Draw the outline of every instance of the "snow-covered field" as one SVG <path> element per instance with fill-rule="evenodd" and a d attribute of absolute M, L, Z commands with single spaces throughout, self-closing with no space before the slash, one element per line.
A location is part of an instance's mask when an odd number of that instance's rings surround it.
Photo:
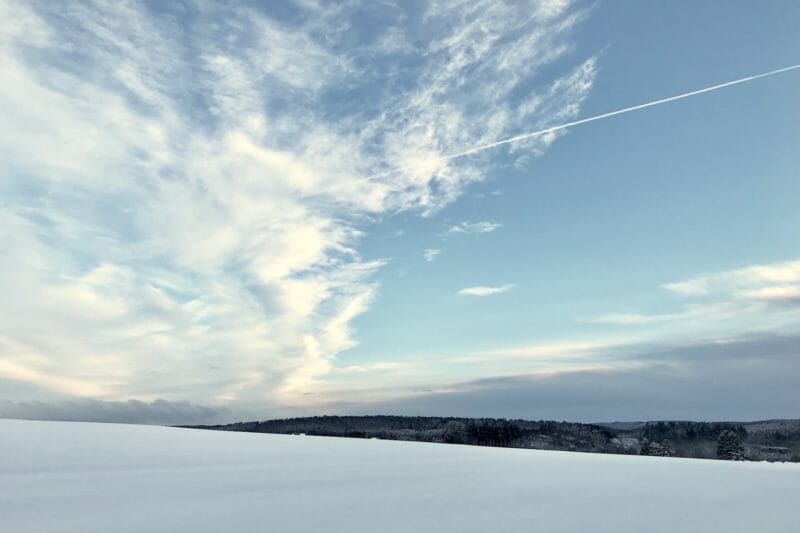
<path fill-rule="evenodd" d="M 534 531 L 795 532 L 800 531 L 800 465 L 732 462 L 569 453 L 368 440 L 234 433 L 128 425 L 0 420 L 0 532 L 72 532 L 399 531 Z"/>

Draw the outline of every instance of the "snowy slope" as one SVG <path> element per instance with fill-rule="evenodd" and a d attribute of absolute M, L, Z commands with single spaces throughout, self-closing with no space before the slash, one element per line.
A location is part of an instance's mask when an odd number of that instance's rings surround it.
<path fill-rule="evenodd" d="M 800 532 L 800 464 L 748 463 L 534 451 L 385 441 L 234 433 L 128 425 L 0 420 L 0 531 L 16 532 L 267 531 L 563 531 L 666 532 L 687 531 Z"/>

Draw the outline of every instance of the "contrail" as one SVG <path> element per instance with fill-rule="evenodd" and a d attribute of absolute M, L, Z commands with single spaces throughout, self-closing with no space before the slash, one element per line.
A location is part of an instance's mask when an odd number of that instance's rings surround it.
<path fill-rule="evenodd" d="M 582 119 L 532 132 L 521 134 L 509 138 L 478 146 L 459 152 L 440 157 L 440 161 L 447 161 L 491 149 L 506 144 L 510 144 L 539 136 L 556 131 L 610 117 L 686 98 L 731 86 L 793 70 L 800 68 L 800 64 L 795 65 L 711 86 L 678 95 L 657 100 Z"/>
<path fill-rule="evenodd" d="M 736 85 L 800 68 L 800 64 L 794 65 L 760 74 L 750 76 L 673 96 L 629 107 L 558 125 L 535 131 L 521 134 L 508 138 L 477 146 L 458 152 L 435 158 L 433 162 L 444 162 L 460 158 L 495 148 L 503 145 L 510 144 L 544 135 L 553 132 L 615 116 L 659 105 Z M 368 180 L 392 175 L 411 167 L 404 166 L 369 176 Z"/>

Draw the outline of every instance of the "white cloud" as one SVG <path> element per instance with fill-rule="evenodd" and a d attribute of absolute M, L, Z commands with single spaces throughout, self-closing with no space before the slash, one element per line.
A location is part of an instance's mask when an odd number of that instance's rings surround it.
<path fill-rule="evenodd" d="M 500 223 L 486 221 L 472 222 L 467 222 L 465 221 L 451 226 L 445 233 L 449 235 L 464 234 L 480 234 L 493 232 L 503 226 Z"/>
<path fill-rule="evenodd" d="M 764 301 L 776 303 L 787 303 L 796 302 L 800 303 L 800 285 L 778 285 L 774 286 L 769 286 L 744 292 L 742 295 L 745 298 L 760 301 Z"/>
<path fill-rule="evenodd" d="M 688 305 L 675 312 L 667 313 L 641 313 L 637 312 L 607 313 L 601 315 L 590 321 L 594 323 L 620 325 L 641 325 L 656 324 L 688 320 L 716 320 L 733 316 L 743 311 L 742 306 L 728 302 L 715 302 L 713 303 Z"/>
<path fill-rule="evenodd" d="M 620 346 L 625 342 L 630 342 L 630 338 L 623 341 L 619 339 L 600 339 L 596 340 L 578 342 L 572 341 L 555 342 L 504 348 L 470 354 L 449 357 L 446 361 L 456 363 L 495 363 L 506 360 L 553 361 L 561 361 L 576 358 L 583 358 L 603 350 Z"/>
<path fill-rule="evenodd" d="M 605 313 L 593 319 L 593 323 L 620 325 L 637 325 L 657 323 L 661 322 L 678 320 L 686 316 L 682 313 L 660 314 L 630 313 Z"/>
<path fill-rule="evenodd" d="M 377 362 L 373 363 L 360 365 L 352 365 L 333 369 L 333 373 L 340 374 L 358 374 L 374 372 L 390 372 L 406 368 L 410 365 L 399 362 Z"/>
<path fill-rule="evenodd" d="M 699 302 L 685 305 L 676 311 L 663 313 L 619 312 L 601 314 L 590 322 L 618 325 L 644 325 L 683 321 L 692 321 L 699 324 L 727 320 L 748 315 L 768 317 L 777 312 L 792 311 L 800 307 L 800 260 L 754 265 L 748 267 L 703 275 L 663 285 L 663 288 L 686 299 L 693 299 Z"/>
<path fill-rule="evenodd" d="M 426 249 L 423 253 L 423 257 L 426 262 L 430 262 L 434 261 L 437 256 L 441 253 L 441 249 Z"/>
<path fill-rule="evenodd" d="M 364 218 L 410 210 L 427 215 L 456 200 L 468 184 L 482 179 L 487 156 L 448 162 L 442 156 L 516 132 L 524 125 L 545 124 L 576 114 L 594 78 L 592 59 L 545 83 L 534 75 L 565 54 L 578 16 L 566 5 L 535 9 L 523 4 L 432 5 L 424 15 L 396 17 L 406 25 L 383 31 L 366 67 L 363 60 L 370 42 L 350 48 L 353 8 L 307 6 L 298 24 L 282 24 L 254 10 L 200 2 L 192 18 L 152 14 L 144 5 L 94 1 L 62 9 L 52 3 L 0 3 L 0 159 L 2 163 L 0 231 L 0 336 L 1 376 L 60 394 L 107 399 L 293 402 L 333 369 L 336 355 L 357 343 L 352 320 L 368 309 L 378 288 L 371 276 L 384 262 L 364 257 L 358 251 Z M 395 57 L 420 46 L 426 51 L 398 84 Z M 542 151 L 552 140 L 537 139 L 513 150 Z M 358 89 L 371 95 L 349 104 Z M 514 91 L 524 86 L 526 97 L 520 100 Z"/>
<path fill-rule="evenodd" d="M 683 295 L 703 295 L 723 293 L 737 293 L 746 294 L 769 287 L 800 287 L 800 261 L 787 261 L 749 266 L 745 268 L 714 273 L 666 284 L 662 287 L 668 290 Z"/>
<path fill-rule="evenodd" d="M 456 293 L 460 295 L 471 296 L 486 296 L 503 293 L 508 291 L 515 287 L 513 283 L 500 286 L 474 286 L 461 289 Z"/>

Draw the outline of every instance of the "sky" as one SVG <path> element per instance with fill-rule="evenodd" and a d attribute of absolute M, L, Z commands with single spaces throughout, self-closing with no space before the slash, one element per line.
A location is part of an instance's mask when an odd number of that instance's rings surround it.
<path fill-rule="evenodd" d="M 492 147 L 498 141 L 800 64 L 800 5 L 792 1 L 670 2 L 599 1 L 331 2 L 53 2 L 3 0 L 0 8 L 0 417 L 168 423 L 204 423 L 317 414 L 413 414 L 597 421 L 662 419 L 735 420 L 800 416 L 800 150 L 800 70 L 792 70 Z"/>

